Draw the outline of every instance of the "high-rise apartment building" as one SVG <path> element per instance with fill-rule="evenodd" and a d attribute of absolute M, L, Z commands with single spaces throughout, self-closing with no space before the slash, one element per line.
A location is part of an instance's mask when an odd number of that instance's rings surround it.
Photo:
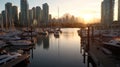
<path fill-rule="evenodd" d="M 47 3 L 44 3 L 43 6 L 43 14 L 42 18 L 43 16 L 43 21 L 44 23 L 48 23 L 49 19 L 49 7 Z"/>
<path fill-rule="evenodd" d="M 6 15 L 6 11 L 4 9 L 2 12 L 3 21 L 3 25 L 6 29 L 7 28 L 7 24 Z"/>
<path fill-rule="evenodd" d="M 118 0 L 118 20 L 120 23 L 120 0 Z"/>
<path fill-rule="evenodd" d="M 15 26 L 18 25 L 18 7 L 16 6 L 12 6 L 12 20 Z"/>
<path fill-rule="evenodd" d="M 11 27 L 12 25 L 12 3 L 9 2 L 5 4 L 5 11 L 6 17 L 7 27 Z"/>
<path fill-rule="evenodd" d="M 33 22 L 33 10 L 31 10 L 33 9 L 29 10 L 29 24 L 30 26 Z"/>
<path fill-rule="evenodd" d="M 41 9 L 38 5 L 36 8 L 36 19 L 38 23 L 40 23 L 41 17 Z"/>
<path fill-rule="evenodd" d="M 32 8 L 33 14 L 33 19 L 36 19 L 36 8 L 34 7 Z"/>
<path fill-rule="evenodd" d="M 0 16 L 0 27 L 3 28 L 3 18 L 1 13 Z"/>
<path fill-rule="evenodd" d="M 29 11 L 28 10 L 29 8 L 27 0 L 20 0 L 21 2 L 20 1 L 21 5 L 20 3 L 21 9 L 21 20 L 20 24 L 24 26 L 28 26 L 29 20 L 28 22 L 29 18 Z"/>
<path fill-rule="evenodd" d="M 111 24 L 113 22 L 114 12 L 114 0 L 104 0 L 101 5 L 101 22 L 104 24 Z"/>

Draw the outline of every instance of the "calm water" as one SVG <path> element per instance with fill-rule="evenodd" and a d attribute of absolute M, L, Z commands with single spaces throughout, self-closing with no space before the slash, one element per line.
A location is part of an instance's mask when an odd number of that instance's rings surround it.
<path fill-rule="evenodd" d="M 59 38 L 55 38 L 54 35 L 55 34 L 51 34 L 48 36 L 40 36 L 38 37 L 38 41 L 34 49 L 29 52 L 31 52 L 30 63 L 28 66 L 29 67 L 87 67 L 87 65 L 83 63 L 85 61 L 83 61 L 84 59 L 82 53 L 80 53 L 81 44 L 80 43 L 80 38 L 77 33 L 78 28 L 64 28 L 66 29 L 62 29 L 62 35 L 61 33 Z"/>

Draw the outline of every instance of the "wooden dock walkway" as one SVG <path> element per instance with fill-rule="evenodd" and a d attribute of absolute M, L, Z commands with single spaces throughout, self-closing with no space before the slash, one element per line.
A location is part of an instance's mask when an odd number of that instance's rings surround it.
<path fill-rule="evenodd" d="M 103 52 L 103 49 L 101 42 L 100 42 L 96 40 L 94 40 L 93 43 L 90 43 L 90 48 L 89 53 L 92 57 L 99 67 L 117 67 L 118 64 L 118 67 L 119 67 L 119 60 L 117 60 L 114 58 L 114 54 L 113 56 L 112 53 L 106 50 L 104 50 L 106 52 Z M 91 40 L 91 42 L 92 42 L 92 41 Z"/>
<path fill-rule="evenodd" d="M 29 58 L 30 55 L 28 54 L 24 54 L 26 55 L 23 55 L 11 61 L 6 63 L 6 64 L 1 65 L 0 67 L 12 67 L 21 62 L 28 58 Z"/>

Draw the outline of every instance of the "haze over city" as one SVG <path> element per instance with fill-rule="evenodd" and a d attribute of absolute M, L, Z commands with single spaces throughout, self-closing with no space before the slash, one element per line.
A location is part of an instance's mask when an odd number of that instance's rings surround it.
<path fill-rule="evenodd" d="M 102 0 L 71 0 L 67 1 L 61 0 L 28 0 L 29 5 L 29 9 L 31 9 L 33 7 L 40 6 L 42 9 L 42 4 L 44 3 L 48 3 L 49 5 L 49 11 L 51 15 L 52 13 L 52 17 L 53 17 L 57 18 L 58 16 L 58 7 L 59 9 L 59 13 L 60 17 L 64 15 L 66 13 L 68 13 L 77 17 L 80 17 L 87 20 L 96 19 L 100 19 L 101 15 L 101 4 Z M 18 6 L 19 10 L 18 10 L 20 13 L 20 0 L 1 0 L 0 5 L 0 11 L 4 10 L 5 8 L 5 3 L 10 2 L 14 5 Z M 115 9 L 114 14 L 115 12 L 114 16 L 114 20 L 117 20 L 117 6 L 118 0 L 116 0 L 115 5 Z"/>

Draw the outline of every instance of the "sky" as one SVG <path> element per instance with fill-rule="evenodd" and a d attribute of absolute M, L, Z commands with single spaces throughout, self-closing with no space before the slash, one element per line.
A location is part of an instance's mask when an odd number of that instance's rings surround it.
<path fill-rule="evenodd" d="M 33 7 L 40 6 L 42 9 L 42 4 L 47 3 L 48 3 L 49 7 L 49 13 L 52 14 L 52 17 L 58 17 L 58 7 L 59 9 L 59 15 L 60 17 L 64 15 L 66 13 L 68 13 L 77 17 L 85 18 L 89 19 L 93 19 L 95 18 L 99 19 L 101 16 L 101 2 L 104 0 L 28 0 L 29 5 L 29 9 L 31 9 Z M 18 6 L 19 10 L 20 8 L 20 0 L 0 0 L 0 12 L 5 9 L 5 3 L 10 2 L 14 5 Z M 115 5 L 115 11 L 114 20 L 117 20 L 117 6 L 118 0 L 116 0 Z"/>

